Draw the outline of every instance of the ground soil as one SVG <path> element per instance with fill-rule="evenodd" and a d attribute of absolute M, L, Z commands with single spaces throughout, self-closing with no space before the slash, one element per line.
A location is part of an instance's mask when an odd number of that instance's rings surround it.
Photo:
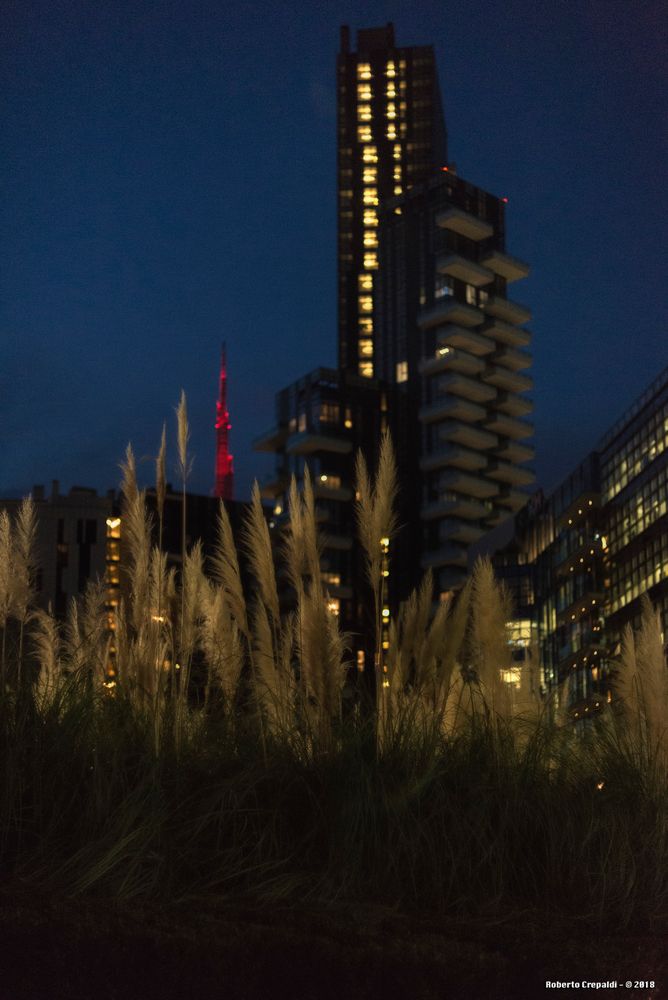
<path fill-rule="evenodd" d="M 291 907 L 201 903 L 167 905 L 49 896 L 16 886 L 0 894 L 0 1000 L 218 1000 L 284 1000 L 516 1000 L 570 996 L 604 996 L 627 1000 L 668 998 L 668 928 L 611 934 L 592 932 L 587 925 L 525 913 L 502 921 L 471 921 L 403 915 L 387 908 L 346 906 L 325 910 L 309 906 Z M 588 989 L 546 989 L 546 981 L 618 981 L 618 988 Z M 625 988 L 625 981 L 654 980 L 655 988 Z"/>

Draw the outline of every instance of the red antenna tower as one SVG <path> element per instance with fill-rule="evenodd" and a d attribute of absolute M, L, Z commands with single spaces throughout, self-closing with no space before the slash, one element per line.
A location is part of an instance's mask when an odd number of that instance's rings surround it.
<path fill-rule="evenodd" d="M 229 432 L 231 428 L 227 406 L 227 398 L 226 344 L 222 343 L 221 362 L 219 380 L 219 396 L 216 406 L 216 450 L 215 483 L 214 495 L 225 500 L 233 500 L 233 482 L 234 478 L 233 463 L 233 457 L 229 452 Z"/>

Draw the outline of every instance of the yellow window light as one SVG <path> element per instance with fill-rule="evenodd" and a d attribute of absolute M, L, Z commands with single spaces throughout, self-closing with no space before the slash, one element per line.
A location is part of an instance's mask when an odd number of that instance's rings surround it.
<path fill-rule="evenodd" d="M 369 357 L 373 356 L 373 339 L 360 339 L 358 342 L 358 352 L 360 357 Z"/>
<path fill-rule="evenodd" d="M 357 133 L 358 135 L 358 141 L 362 143 L 370 142 L 372 138 L 371 127 L 368 125 L 362 125 L 358 127 Z"/>
<path fill-rule="evenodd" d="M 360 290 L 372 290 L 373 286 L 373 275 L 369 273 L 363 273 L 358 276 L 358 286 Z"/>
<path fill-rule="evenodd" d="M 362 312 L 368 313 L 373 311 L 373 300 L 372 296 L 368 295 L 362 295 L 358 297 L 358 302 L 361 313 Z"/>
<path fill-rule="evenodd" d="M 378 268 L 378 261 L 377 254 L 373 252 L 366 252 L 364 255 L 364 266 L 366 269 L 373 270 Z"/>
<path fill-rule="evenodd" d="M 376 187 L 368 187 L 364 189 L 363 196 L 363 201 L 364 205 L 371 205 L 375 206 L 378 205 L 378 192 Z"/>
<path fill-rule="evenodd" d="M 363 242 L 364 246 L 374 248 L 378 246 L 378 241 L 376 233 L 374 230 L 366 230 L 364 233 Z"/>
<path fill-rule="evenodd" d="M 371 106 L 368 104 L 359 104 L 357 113 L 358 120 L 363 121 L 369 121 L 372 119 L 372 115 Z"/>
<path fill-rule="evenodd" d="M 357 74 L 358 80 L 370 80 L 372 76 L 371 68 L 369 63 L 358 63 L 357 70 Z"/>
<path fill-rule="evenodd" d="M 374 164 L 378 162 L 377 146 L 373 145 L 368 145 L 363 151 L 362 155 L 362 159 L 364 163 L 372 163 Z"/>
<path fill-rule="evenodd" d="M 396 160 L 400 160 L 402 155 L 402 149 L 401 144 L 397 143 L 393 147 L 393 158 Z"/>
<path fill-rule="evenodd" d="M 366 209 L 364 212 L 364 217 L 363 221 L 365 226 L 378 226 L 378 217 L 376 212 L 372 209 Z"/>
<path fill-rule="evenodd" d="M 370 83 L 360 83 L 357 88 L 357 92 L 358 100 L 363 101 L 367 101 L 371 100 L 372 94 L 372 89 Z"/>
<path fill-rule="evenodd" d="M 360 362 L 358 366 L 358 372 L 362 377 L 371 378 L 373 377 L 373 364 L 370 362 Z"/>
<path fill-rule="evenodd" d="M 363 171 L 363 180 L 364 184 L 375 184 L 377 181 L 377 168 L 373 167 L 365 167 Z"/>
<path fill-rule="evenodd" d="M 389 124 L 387 128 L 386 134 L 387 138 L 392 140 L 396 138 L 397 134 L 396 130 L 396 126 L 393 124 Z"/>

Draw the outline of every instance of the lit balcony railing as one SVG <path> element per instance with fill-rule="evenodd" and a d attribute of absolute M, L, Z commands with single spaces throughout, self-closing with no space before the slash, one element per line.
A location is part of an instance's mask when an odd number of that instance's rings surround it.
<path fill-rule="evenodd" d="M 478 403 L 488 403 L 496 398 L 497 393 L 495 388 L 486 383 L 488 379 L 484 381 L 473 379 L 458 373 L 450 373 L 439 379 L 438 384 L 438 391 L 442 393 L 453 394 Z"/>
<path fill-rule="evenodd" d="M 424 471 L 431 471 L 441 468 L 451 467 L 471 471 L 479 471 L 487 466 L 487 459 L 485 454 L 456 444 L 448 444 L 441 447 L 424 456 L 420 461 L 420 468 Z"/>
<path fill-rule="evenodd" d="M 500 365 L 490 365 L 482 375 L 484 382 L 494 386 L 503 391 L 517 393 L 528 391 L 533 388 L 533 380 L 527 376 L 503 367 Z"/>
<path fill-rule="evenodd" d="M 533 436 L 533 425 L 526 420 L 513 418 L 500 413 L 495 413 L 487 418 L 483 424 L 484 428 L 488 430 L 503 436 L 515 439 L 521 439 Z"/>
<path fill-rule="evenodd" d="M 421 509 L 421 519 L 426 520 L 433 520 L 441 518 L 456 517 L 477 521 L 487 517 L 490 513 L 490 509 L 486 505 L 471 497 L 453 495 L 429 502 L 423 505 Z"/>
<path fill-rule="evenodd" d="M 481 334 L 489 338 L 493 338 L 496 342 L 517 348 L 529 346 L 531 339 L 531 331 L 518 327 L 506 322 L 501 319 L 489 319 L 483 326 L 480 331 Z"/>
<path fill-rule="evenodd" d="M 472 329 L 453 324 L 449 324 L 440 328 L 436 331 L 437 351 L 448 347 L 463 350 L 479 357 L 483 357 L 495 351 L 496 344 L 493 340 Z"/>
<path fill-rule="evenodd" d="M 477 375 L 484 370 L 485 364 L 481 359 L 465 351 L 448 347 L 440 347 L 435 351 L 435 356 L 422 360 L 419 365 L 419 373 L 426 376 L 445 371 L 455 371 L 467 375 Z"/>
<path fill-rule="evenodd" d="M 422 422 L 429 423 L 450 418 L 473 423 L 480 422 L 486 418 L 487 412 L 485 408 L 465 399 L 455 396 L 442 396 L 444 397 L 422 407 L 419 412 L 419 418 Z"/>
<path fill-rule="evenodd" d="M 535 482 L 535 477 L 534 472 L 530 469 L 504 461 L 494 460 L 489 466 L 486 473 L 489 477 L 500 482 L 511 484 L 517 486 L 525 486 Z"/>
<path fill-rule="evenodd" d="M 309 430 L 289 436 L 286 446 L 286 451 L 290 454 L 310 454 L 321 451 L 342 454 L 346 454 L 352 451 L 352 442 L 346 438 L 321 434 Z"/>
<path fill-rule="evenodd" d="M 487 268 L 475 262 L 456 254 L 444 254 L 436 259 L 436 271 L 478 287 L 491 283 L 494 279 L 494 273 Z"/>
<path fill-rule="evenodd" d="M 528 308 L 521 304 L 497 295 L 490 295 L 485 304 L 485 311 L 490 314 L 508 323 L 516 325 L 521 325 L 531 320 L 531 312 Z"/>
<path fill-rule="evenodd" d="M 252 444 L 253 450 L 258 451 L 275 452 L 279 450 L 287 438 L 288 431 L 286 426 L 276 425 L 254 439 Z"/>
<path fill-rule="evenodd" d="M 497 436 L 475 425 L 460 422 L 452 420 L 445 422 L 438 427 L 436 436 L 440 440 L 461 444 L 467 447 L 483 451 L 493 448 L 498 444 Z"/>
<path fill-rule="evenodd" d="M 475 327 L 480 325 L 484 319 L 482 312 L 477 308 L 461 302 L 451 297 L 444 297 L 428 309 L 422 310 L 418 317 L 418 322 L 421 328 L 425 329 L 440 325 L 448 322 L 469 327 Z"/>
<path fill-rule="evenodd" d="M 492 225 L 474 215 L 455 207 L 450 207 L 436 215 L 436 224 L 441 228 L 455 232 L 470 239 L 477 241 L 491 237 L 494 231 Z"/>
<path fill-rule="evenodd" d="M 497 250 L 494 250 L 483 257 L 482 264 L 487 268 L 504 278 L 508 283 L 527 277 L 530 269 L 528 264 L 514 257 Z"/>

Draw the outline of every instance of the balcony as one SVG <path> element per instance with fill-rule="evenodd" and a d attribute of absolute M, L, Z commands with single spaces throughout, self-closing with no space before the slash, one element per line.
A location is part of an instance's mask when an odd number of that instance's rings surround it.
<path fill-rule="evenodd" d="M 514 513 L 520 510 L 527 502 L 529 498 L 526 493 L 511 489 L 503 493 L 500 493 L 496 499 L 497 506 L 507 509 Z"/>
<path fill-rule="evenodd" d="M 518 348 L 528 346 L 531 340 L 531 331 L 517 327 L 498 319 L 491 319 L 486 322 L 481 329 L 482 334 L 499 342 L 509 346 Z"/>
<path fill-rule="evenodd" d="M 529 377 L 498 365 L 490 365 L 486 370 L 482 376 L 484 382 L 506 392 L 521 393 L 529 390 L 533 388 L 533 380 Z"/>
<path fill-rule="evenodd" d="M 287 454 L 310 454 L 321 451 L 340 454 L 346 454 L 352 451 L 352 442 L 344 438 L 321 434 L 309 430 L 290 436 L 287 442 L 286 448 Z"/>
<path fill-rule="evenodd" d="M 484 420 L 487 415 L 485 408 L 469 401 L 456 396 L 445 396 L 435 401 L 422 407 L 419 412 L 420 421 L 427 423 L 443 420 L 450 418 L 457 420 L 474 423 Z"/>
<path fill-rule="evenodd" d="M 260 494 L 263 499 L 274 499 L 276 496 L 285 492 L 288 484 L 288 474 L 278 471 L 265 475 L 260 482 Z"/>
<path fill-rule="evenodd" d="M 479 499 L 489 499 L 496 496 L 499 491 L 499 485 L 484 477 L 466 473 L 460 470 L 452 469 L 442 474 L 439 478 L 439 485 L 441 489 L 448 492 L 452 491 Z"/>
<path fill-rule="evenodd" d="M 437 350 L 448 346 L 452 348 L 461 349 L 479 357 L 485 356 L 493 352 L 496 346 L 494 341 L 469 328 L 449 324 L 436 331 L 437 345 Z"/>
<path fill-rule="evenodd" d="M 527 369 L 531 366 L 533 359 L 531 354 L 527 351 L 514 349 L 507 347 L 503 347 L 495 353 L 491 360 L 505 367 L 514 371 L 519 371 Z"/>
<path fill-rule="evenodd" d="M 316 479 L 313 485 L 313 493 L 316 498 L 344 502 L 352 501 L 353 496 L 353 491 L 348 487 L 335 487 Z"/>
<path fill-rule="evenodd" d="M 504 461 L 495 460 L 489 466 L 486 474 L 491 478 L 500 482 L 511 484 L 515 486 L 525 486 L 534 482 L 535 476 L 532 470 Z"/>
<path fill-rule="evenodd" d="M 504 278 L 508 283 L 525 278 L 529 275 L 529 265 L 519 259 L 497 250 L 494 250 L 483 256 L 482 264 L 487 268 Z"/>
<path fill-rule="evenodd" d="M 494 456 L 510 462 L 520 464 L 535 459 L 535 449 L 530 446 L 522 445 L 515 441 L 509 440 L 506 443 L 498 447 L 494 452 Z"/>
<path fill-rule="evenodd" d="M 557 624 L 564 624 L 569 621 L 574 620 L 573 615 L 578 616 L 587 612 L 591 615 L 602 614 L 606 595 L 604 591 L 592 585 L 585 589 L 579 597 L 575 598 L 566 606 L 562 609 L 557 611 Z"/>
<path fill-rule="evenodd" d="M 482 372 L 485 366 L 483 361 L 465 351 L 448 347 L 441 347 L 437 349 L 434 357 L 423 359 L 419 365 L 419 373 L 426 376 L 445 371 L 455 371 L 467 375 L 476 375 Z"/>
<path fill-rule="evenodd" d="M 456 207 L 450 207 L 436 215 L 436 223 L 439 227 L 459 234 L 473 240 L 477 241 L 491 237 L 494 232 L 492 225 L 479 218 Z"/>
<path fill-rule="evenodd" d="M 454 518 L 449 518 L 440 522 L 438 529 L 441 540 L 445 542 L 455 541 L 466 545 L 470 545 L 478 541 L 485 533 L 487 529 L 482 527 L 478 524 Z"/>
<path fill-rule="evenodd" d="M 451 276 L 466 283 L 479 287 L 491 283 L 494 279 L 494 272 L 473 261 L 456 254 L 445 254 L 437 258 L 435 267 L 439 273 Z"/>
<path fill-rule="evenodd" d="M 467 549 L 455 544 L 446 544 L 435 550 L 429 551 L 421 558 L 421 565 L 423 569 L 445 566 L 451 566 L 466 569 L 468 560 Z"/>
<path fill-rule="evenodd" d="M 437 434 L 438 440 L 451 442 L 482 451 L 495 447 L 498 443 L 497 436 L 476 426 L 455 421 L 446 421 L 438 429 Z M 439 446 L 435 444 L 435 449 Z"/>
<path fill-rule="evenodd" d="M 477 521 L 489 516 L 490 510 L 486 505 L 470 497 L 451 495 L 446 495 L 439 499 L 425 504 L 421 509 L 421 519 L 426 520 L 457 517 Z"/>
<path fill-rule="evenodd" d="M 496 389 L 482 381 L 472 379 L 458 373 L 452 373 L 446 375 L 438 380 L 437 389 L 438 393 L 446 393 L 460 396 L 477 403 L 487 403 L 495 399 L 497 394 Z"/>
<path fill-rule="evenodd" d="M 512 417 L 522 417 L 530 414 L 533 410 L 533 400 L 525 396 L 521 396 L 511 393 L 500 392 L 497 397 L 496 406 L 497 410 Z"/>
<path fill-rule="evenodd" d="M 531 311 L 526 307 L 520 304 L 497 295 L 490 295 L 485 305 L 485 311 L 493 316 L 511 324 L 518 326 L 530 321 L 531 317 Z"/>
<path fill-rule="evenodd" d="M 483 424 L 484 428 L 505 437 L 516 439 L 524 439 L 533 435 L 533 425 L 522 419 L 515 419 L 500 413 L 496 413 L 486 419 Z"/>
<path fill-rule="evenodd" d="M 440 468 L 452 467 L 469 471 L 479 471 L 487 466 L 487 457 L 479 452 L 453 444 L 440 447 L 424 457 L 420 460 L 420 467 L 422 471 L 433 471 Z"/>
<path fill-rule="evenodd" d="M 275 425 L 253 440 L 252 447 L 254 451 L 276 452 L 280 450 L 288 435 L 288 430 L 286 426 L 280 425 Z"/>
<path fill-rule="evenodd" d="M 443 297 L 428 309 L 422 310 L 418 317 L 418 323 L 421 328 L 425 329 L 447 323 L 459 324 L 468 327 L 478 326 L 485 320 L 481 310 L 450 297 Z"/>

